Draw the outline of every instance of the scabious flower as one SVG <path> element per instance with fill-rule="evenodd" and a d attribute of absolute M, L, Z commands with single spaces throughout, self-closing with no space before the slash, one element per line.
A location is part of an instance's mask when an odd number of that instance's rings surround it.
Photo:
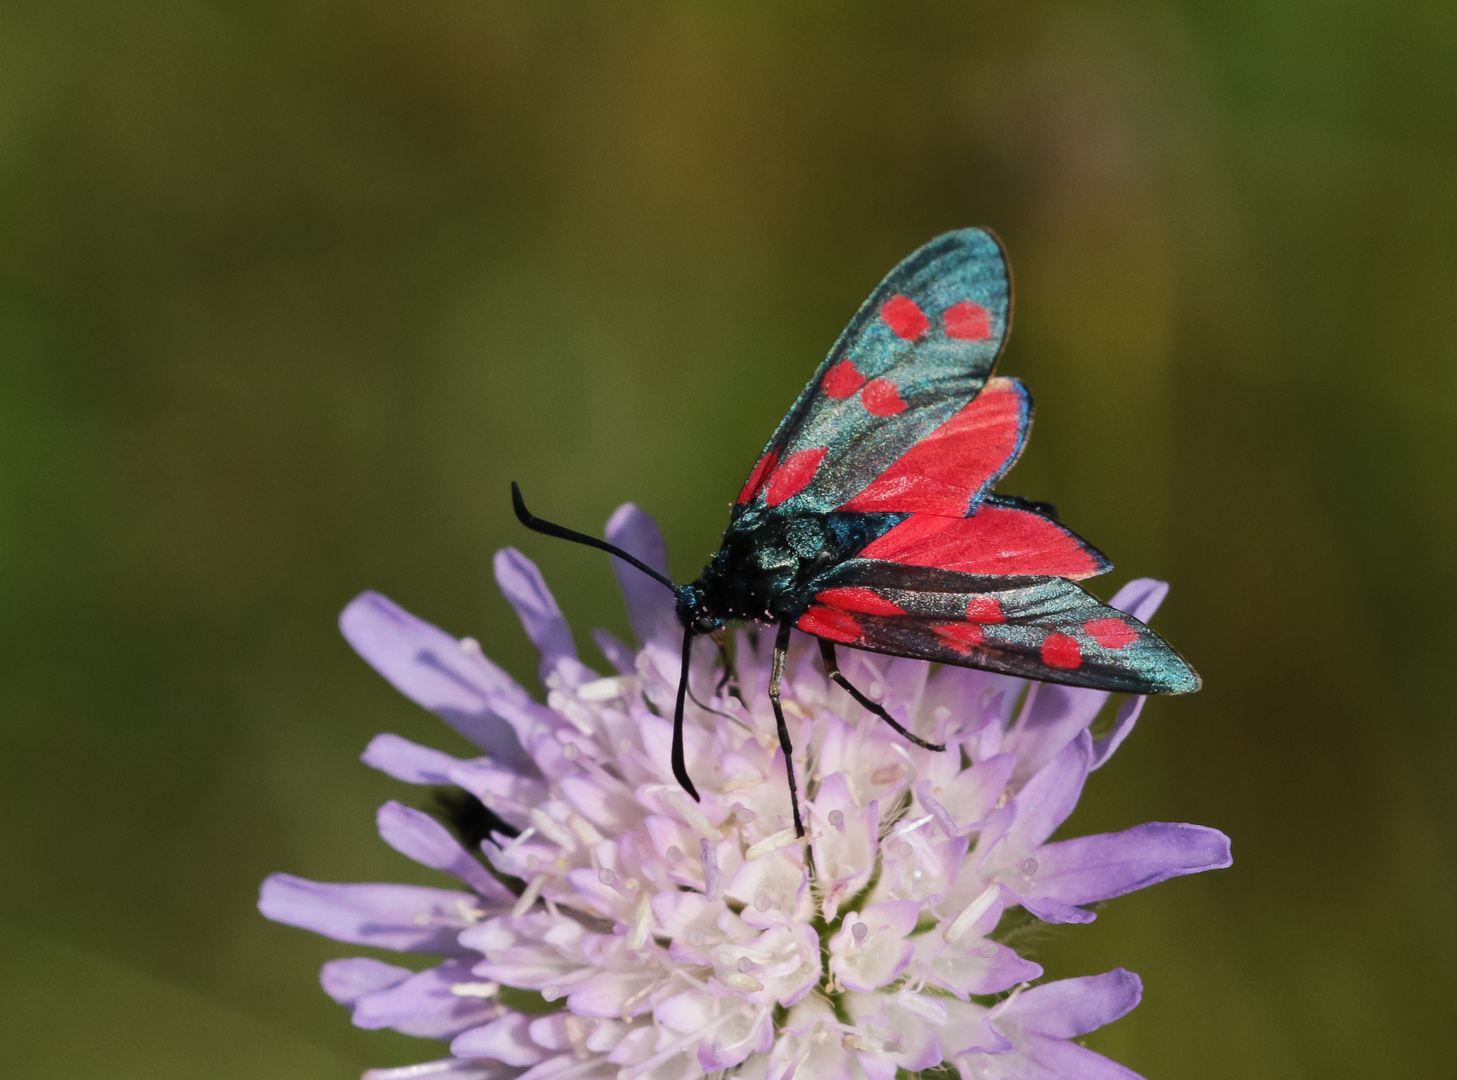
<path fill-rule="evenodd" d="M 355 1024 L 450 1041 L 450 1056 L 408 1068 L 370 1070 L 367 1080 L 688 1080 L 724 1070 L 749 1080 L 892 1080 L 897 1072 L 955 1066 L 962 1078 L 1130 1077 L 1134 1074 L 1072 1040 L 1132 1010 L 1142 994 L 1138 976 L 1123 970 L 1035 985 L 1043 970 L 997 939 L 1004 912 L 1017 907 L 1048 923 L 1092 921 L 1087 905 L 1175 876 L 1230 865 L 1229 839 L 1200 825 L 1150 823 L 1112 834 L 1049 841 L 1075 806 L 1084 783 L 1132 730 L 1143 700 L 1129 699 L 1101 739 L 1089 731 L 1108 694 L 847 650 L 845 672 L 922 737 L 948 744 L 941 754 L 912 746 L 827 681 L 806 638 L 793 645 L 783 698 L 804 790 L 807 838 L 797 838 L 767 688 L 773 633 L 739 632 L 735 657 L 742 698 L 718 690 L 717 653 L 706 639 L 693 667 L 685 736 L 688 767 L 703 798 L 697 803 L 673 780 L 668 761 L 681 649 L 669 592 L 631 568 L 617 566 L 639 650 L 599 630 L 595 640 L 618 672 L 604 678 L 579 660 L 569 628 L 534 565 L 509 548 L 496 556 L 496 578 L 539 651 L 544 705 L 485 657 L 472 638 L 456 639 L 371 592 L 353 600 L 340 619 L 346 639 L 396 688 L 449 723 L 482 752 L 466 760 L 386 734 L 371 741 L 363 761 L 406 783 L 464 788 L 492 813 L 496 828 L 475 853 L 432 816 L 393 801 L 379 809 L 379 834 L 405 856 L 459 879 L 456 890 L 389 884 L 322 884 L 280 873 L 265 881 L 259 906 L 267 917 L 352 943 L 444 958 L 423 972 L 365 957 L 331 960 L 321 972 L 325 991 L 352 1010 Z M 666 573 L 663 539 L 652 520 L 629 504 L 608 522 L 608 539 Z M 1145 578 L 1123 587 L 1112 603 L 1146 621 L 1168 588 Z"/>

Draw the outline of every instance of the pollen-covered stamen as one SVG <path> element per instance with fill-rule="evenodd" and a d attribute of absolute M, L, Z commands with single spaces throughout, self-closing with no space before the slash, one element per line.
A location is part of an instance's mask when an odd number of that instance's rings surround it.
<path fill-rule="evenodd" d="M 957 942 L 992 906 L 1000 896 L 1000 886 L 994 883 L 989 885 L 956 916 L 943 932 L 943 938 L 949 944 Z"/>
<path fill-rule="evenodd" d="M 869 927 L 864 921 L 858 921 L 851 928 L 851 933 L 856 945 L 863 944 L 869 932 Z"/>

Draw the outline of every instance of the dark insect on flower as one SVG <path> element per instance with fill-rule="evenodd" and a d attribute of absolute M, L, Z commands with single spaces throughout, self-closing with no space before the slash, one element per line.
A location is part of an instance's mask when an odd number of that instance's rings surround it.
<path fill-rule="evenodd" d="M 770 693 L 785 759 L 796 829 L 803 836 L 790 744 L 778 693 L 792 627 L 816 636 L 828 675 L 857 701 L 920 747 L 945 749 L 918 737 L 847 681 L 836 664 L 836 644 L 1057 683 L 1137 694 L 1178 694 L 1199 689 L 1198 675 L 1165 641 L 1136 618 L 1102 604 L 1074 582 L 1112 569 L 1107 557 L 1058 522 L 1052 507 L 991 491 L 1023 449 L 1032 418 L 1032 398 L 1019 380 L 991 376 L 1011 323 L 1009 270 L 998 240 L 987 230 L 965 228 L 933 239 L 892 270 L 862 306 L 774 433 L 737 497 L 721 547 L 695 582 L 681 587 L 612 544 L 533 517 L 512 483 L 516 516 L 535 531 L 602 548 L 672 589 L 684 635 L 672 754 L 673 774 L 698 799 L 683 762 L 682 721 L 692 643 L 696 635 L 714 635 L 723 648 L 722 628 L 728 621 L 754 621 L 778 626 Z"/>

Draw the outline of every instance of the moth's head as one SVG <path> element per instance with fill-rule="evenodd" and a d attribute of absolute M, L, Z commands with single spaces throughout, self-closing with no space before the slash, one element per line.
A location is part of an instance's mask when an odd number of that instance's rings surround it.
<path fill-rule="evenodd" d="M 711 612 L 707 604 L 703 589 L 695 584 L 677 586 L 674 591 L 676 599 L 676 614 L 681 626 L 695 635 L 709 634 L 723 627 L 723 620 Z"/>

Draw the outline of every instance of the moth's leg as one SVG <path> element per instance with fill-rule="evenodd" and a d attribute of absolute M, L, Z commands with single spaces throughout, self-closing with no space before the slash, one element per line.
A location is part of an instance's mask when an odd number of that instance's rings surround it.
<path fill-rule="evenodd" d="M 671 755 L 671 766 L 674 775 L 684 789 L 697 801 L 701 800 L 687 772 L 684 759 L 683 732 L 685 697 L 688 690 L 693 638 L 692 629 L 685 629 L 682 658 L 682 665 L 675 709 Z"/>
<path fill-rule="evenodd" d="M 792 757 L 793 749 L 781 705 L 780 689 L 790 636 L 791 624 L 783 621 L 779 628 L 775 645 L 769 694 L 777 723 L 779 740 L 785 757 L 788 783 L 791 800 L 796 835 L 802 838 L 805 834 L 797 799 L 797 787 Z"/>
<path fill-rule="evenodd" d="M 929 743 L 910 732 L 898 722 L 880 705 L 872 701 L 851 684 L 839 670 L 833 643 L 821 638 L 819 643 L 823 661 L 828 676 L 855 699 L 861 705 L 885 721 L 904 737 L 919 747 L 934 751 L 945 751 L 945 745 Z"/>
<path fill-rule="evenodd" d="M 726 633 L 722 627 L 712 632 L 711 636 L 718 649 L 723 669 L 722 675 L 715 688 L 716 693 L 722 694 L 726 691 L 743 704 L 743 699 L 740 689 L 736 669 L 728 651 Z"/>

